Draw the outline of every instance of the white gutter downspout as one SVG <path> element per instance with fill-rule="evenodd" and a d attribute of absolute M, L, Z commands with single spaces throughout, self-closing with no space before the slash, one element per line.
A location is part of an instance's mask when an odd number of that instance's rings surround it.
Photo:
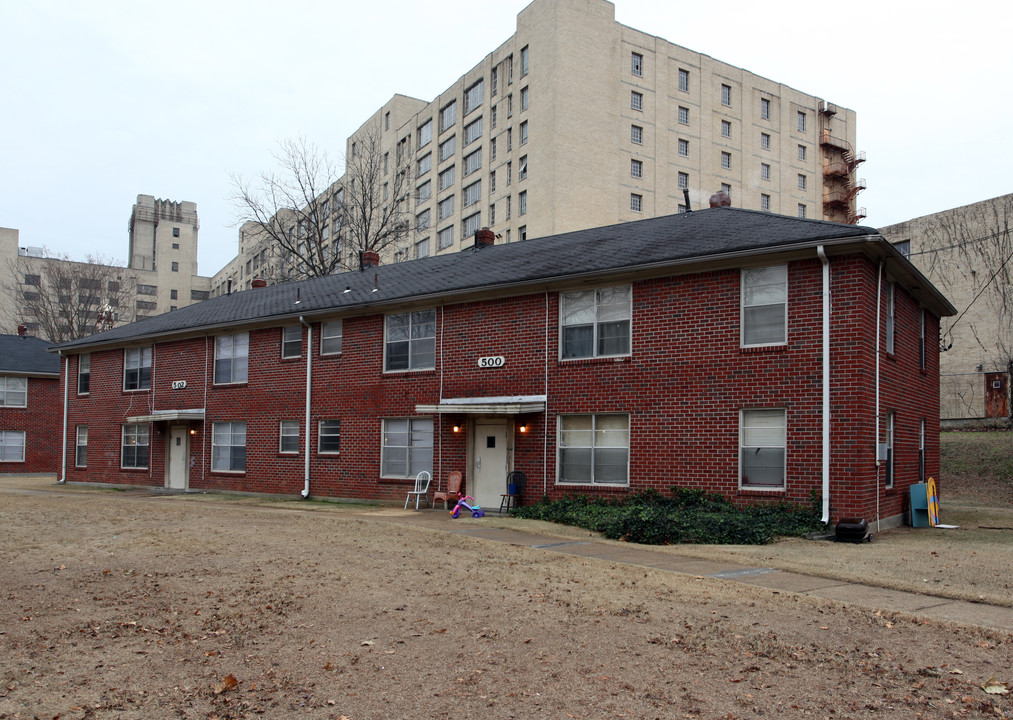
<path fill-rule="evenodd" d="M 830 470 L 831 448 L 830 402 L 830 376 L 831 372 L 830 355 L 830 318 L 831 306 L 829 261 L 821 244 L 816 249 L 822 265 L 822 515 L 821 522 L 826 526 L 830 521 Z"/>
<path fill-rule="evenodd" d="M 62 436 L 63 440 L 61 468 L 61 477 L 58 482 L 61 484 L 66 484 L 67 458 L 68 410 L 69 396 L 69 357 L 63 355 L 62 351 L 57 352 L 64 360 L 64 380 L 63 417 Z"/>
<path fill-rule="evenodd" d="M 880 529 L 880 502 L 881 486 L 879 472 L 881 464 L 879 454 L 880 422 L 880 385 L 881 325 L 882 287 L 883 263 L 880 261 L 878 271 L 876 323 L 875 362 L 875 423 L 874 452 L 876 472 L 876 534 Z"/>
<path fill-rule="evenodd" d="M 312 325 L 305 322 L 304 317 L 300 315 L 298 321 L 308 329 L 307 344 L 307 357 L 305 403 L 305 437 L 304 488 L 300 494 L 303 499 L 308 498 L 310 493 L 310 447 L 311 391 L 313 345 L 312 340 Z"/>

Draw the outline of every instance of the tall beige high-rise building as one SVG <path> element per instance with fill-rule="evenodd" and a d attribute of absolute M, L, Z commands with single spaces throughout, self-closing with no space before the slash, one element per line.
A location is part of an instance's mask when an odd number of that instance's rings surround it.
<path fill-rule="evenodd" d="M 715 191 L 726 190 L 737 207 L 852 223 L 865 216 L 855 197 L 865 184 L 854 173 L 865 155 L 855 151 L 855 112 L 615 21 L 615 5 L 605 0 L 535 0 L 518 15 L 515 33 L 433 100 L 395 95 L 346 141 L 346 158 L 370 131 L 380 131 L 384 155 L 410 152 L 414 182 L 409 198 L 415 233 L 390 259 L 411 259 L 471 246 L 475 230 L 489 226 L 503 243 L 686 210 L 686 193 L 691 207 L 701 207 Z M 271 253 L 246 234 L 237 263 L 213 280 L 213 293 L 220 293 L 229 278 L 238 289 L 248 287 L 260 263 L 271 263 Z M 334 226 L 331 237 L 341 242 L 341 228 Z M 328 202 L 341 190 L 328 191 Z"/>

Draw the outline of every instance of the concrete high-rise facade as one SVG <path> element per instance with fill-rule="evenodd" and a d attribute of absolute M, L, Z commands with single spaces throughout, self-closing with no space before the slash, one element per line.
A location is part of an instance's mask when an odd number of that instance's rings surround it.
<path fill-rule="evenodd" d="M 476 229 L 490 227 L 502 243 L 677 212 L 690 207 L 701 207 L 717 190 L 729 192 L 734 206 L 783 214 L 853 223 L 865 216 L 855 197 L 865 184 L 854 172 L 865 156 L 855 150 L 856 112 L 616 22 L 614 5 L 606 0 L 535 0 L 518 14 L 515 33 L 430 102 L 395 94 L 346 141 L 346 158 L 369 133 L 380 132 L 383 153 L 391 158 L 409 152 L 414 182 L 409 198 L 415 233 L 390 259 L 411 259 L 470 247 Z M 247 242 L 229 276 L 235 287 L 245 288 L 256 274 L 251 261 L 271 258 L 258 244 Z M 320 202 L 337 197 L 344 178 Z M 342 241 L 342 228 L 333 227 L 331 242 Z M 224 276 L 214 279 L 215 295 L 224 286 Z"/>

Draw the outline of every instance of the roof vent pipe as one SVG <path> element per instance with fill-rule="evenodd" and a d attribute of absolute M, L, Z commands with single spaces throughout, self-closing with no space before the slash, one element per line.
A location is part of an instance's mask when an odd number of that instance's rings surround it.
<path fill-rule="evenodd" d="M 692 212 L 690 200 L 690 195 L 688 187 L 683 189 L 685 208 L 685 212 L 690 213 Z"/>

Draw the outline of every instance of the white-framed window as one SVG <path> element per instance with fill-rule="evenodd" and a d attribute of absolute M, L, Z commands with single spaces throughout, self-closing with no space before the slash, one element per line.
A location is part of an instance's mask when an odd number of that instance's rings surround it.
<path fill-rule="evenodd" d="M 721 123 L 721 133 L 722 137 L 727 138 L 732 138 L 732 125 L 730 121 L 722 120 Z"/>
<path fill-rule="evenodd" d="M 481 180 L 477 180 L 464 188 L 463 193 L 463 207 L 467 208 L 479 202 L 481 198 Z"/>
<path fill-rule="evenodd" d="M 896 334 L 896 284 L 890 281 L 887 286 L 885 329 L 885 340 L 886 352 L 889 354 L 895 354 Z"/>
<path fill-rule="evenodd" d="M 432 193 L 432 185 L 431 180 L 427 180 L 416 188 L 416 202 L 421 203 L 425 202 L 431 199 Z"/>
<path fill-rule="evenodd" d="M 506 132 L 506 138 L 507 142 L 506 143 L 508 152 L 512 150 L 512 128 L 508 128 Z"/>
<path fill-rule="evenodd" d="M 222 472 L 244 472 L 246 468 L 246 438 L 247 422 L 214 422 L 212 429 L 212 470 Z"/>
<path fill-rule="evenodd" d="M 0 462 L 25 462 L 26 431 L 0 431 Z"/>
<path fill-rule="evenodd" d="M 438 177 L 439 183 L 439 190 L 442 191 L 450 187 L 454 184 L 456 174 L 455 165 L 452 165 L 441 172 L 440 172 Z"/>
<path fill-rule="evenodd" d="M 482 137 L 483 128 L 483 118 L 480 116 L 464 127 L 464 136 L 463 145 L 466 146 Z"/>
<path fill-rule="evenodd" d="M 456 133 L 448 138 L 439 145 L 439 161 L 442 162 L 453 156 L 456 151 Z"/>
<path fill-rule="evenodd" d="M 152 346 L 136 348 L 127 348 L 124 352 L 124 390 L 148 390 L 151 386 L 152 362 Z"/>
<path fill-rule="evenodd" d="M 806 113 L 802 111 L 797 111 L 797 130 L 802 133 L 806 132 L 807 118 Z"/>
<path fill-rule="evenodd" d="M 527 231 L 526 224 L 518 227 L 518 240 L 523 241 L 527 239 Z"/>
<path fill-rule="evenodd" d="M 450 195 L 438 203 L 438 219 L 441 221 L 453 215 L 455 211 L 455 195 Z"/>
<path fill-rule="evenodd" d="M 285 359 L 297 358 L 301 356 L 302 340 L 302 325 L 293 325 L 282 328 L 281 349 L 281 357 Z"/>
<path fill-rule="evenodd" d="M 475 232 L 481 228 L 481 218 L 480 211 L 462 219 L 462 238 L 468 238 L 473 236 Z"/>
<path fill-rule="evenodd" d="M 807 146 L 800 144 L 797 147 L 797 154 L 798 160 L 803 161 L 807 161 Z"/>
<path fill-rule="evenodd" d="M 797 217 L 798 217 L 803 219 L 807 217 L 807 206 L 803 203 L 799 203 L 797 207 Z"/>
<path fill-rule="evenodd" d="M 731 106 L 731 98 L 732 90 L 731 86 L 722 83 L 721 88 L 721 101 L 722 105 L 727 106 Z"/>
<path fill-rule="evenodd" d="M 630 418 L 628 414 L 589 414 L 585 415 L 559 415 L 558 420 L 558 453 L 557 470 L 559 483 L 623 485 L 629 485 Z"/>
<path fill-rule="evenodd" d="M 527 213 L 527 191 L 521 191 L 518 195 L 518 204 L 519 210 L 518 214 L 522 216 Z"/>
<path fill-rule="evenodd" d="M 807 176 L 804 174 L 798 174 L 797 179 L 797 183 L 798 189 L 803 191 L 807 189 Z"/>
<path fill-rule="evenodd" d="M 721 191 L 722 191 L 729 194 L 730 196 L 732 188 L 730 184 L 726 183 L 722 183 L 721 186 Z"/>
<path fill-rule="evenodd" d="M 491 86 L 490 92 L 492 97 L 493 96 L 497 95 L 498 89 L 498 66 L 491 68 L 490 82 Z"/>
<path fill-rule="evenodd" d="M 643 161 L 636 159 L 631 159 L 631 177 L 639 179 L 643 177 Z"/>
<path fill-rule="evenodd" d="M 884 465 L 884 475 L 885 487 L 888 489 L 893 488 L 895 477 L 894 451 L 895 429 L 895 412 L 888 412 L 884 424 L 884 455 L 883 459 Z"/>
<path fill-rule="evenodd" d="M 731 169 L 731 153 L 723 151 L 721 153 L 721 167 L 724 169 Z"/>
<path fill-rule="evenodd" d="M 496 190 L 496 171 L 492 170 L 489 174 L 489 192 L 491 196 Z"/>
<path fill-rule="evenodd" d="M 298 420 L 281 420 L 279 424 L 279 453 L 284 454 L 293 454 L 297 453 L 299 449 L 300 423 Z"/>
<path fill-rule="evenodd" d="M 451 246 L 453 243 L 453 233 L 454 227 L 452 225 L 440 230 L 437 234 L 437 239 L 438 249 L 441 250 Z"/>
<path fill-rule="evenodd" d="M 24 377 L 0 376 L 0 407 L 27 407 L 27 393 L 28 379 Z"/>
<path fill-rule="evenodd" d="M 431 214 L 429 208 L 416 215 L 416 231 L 419 232 L 426 230 L 430 227 Z"/>
<path fill-rule="evenodd" d="M 326 419 L 318 421 L 318 454 L 338 454 L 340 450 L 341 421 L 338 419 Z"/>
<path fill-rule="evenodd" d="M 529 87 L 525 87 L 521 89 L 520 98 L 521 111 L 526 111 L 529 106 Z"/>
<path fill-rule="evenodd" d="M 926 312 L 924 308 L 921 308 L 919 314 L 919 367 L 922 371 L 926 369 L 927 350 L 926 341 Z"/>
<path fill-rule="evenodd" d="M 771 174 L 771 168 L 770 164 L 766 163 L 761 163 L 761 170 L 760 175 L 762 180 L 770 180 Z"/>
<path fill-rule="evenodd" d="M 520 157 L 519 163 L 519 167 L 518 176 L 519 180 L 523 180 L 527 178 L 528 172 L 528 157 L 525 155 Z"/>
<path fill-rule="evenodd" d="M 678 74 L 678 89 L 681 91 L 688 92 L 690 88 L 690 74 L 688 70 L 683 69 L 679 69 Z"/>
<path fill-rule="evenodd" d="M 124 424 L 121 430 L 121 468 L 128 469 L 147 469 L 149 460 L 149 426 L 145 424 Z"/>
<path fill-rule="evenodd" d="M 512 215 L 512 196 L 508 194 L 505 199 L 506 211 L 505 210 L 506 219 L 509 220 Z"/>
<path fill-rule="evenodd" d="M 249 353 L 249 333 L 239 333 L 231 335 L 217 336 L 215 342 L 215 356 L 214 379 L 215 384 L 245 383 L 248 379 Z"/>
<path fill-rule="evenodd" d="M 420 370 L 434 369 L 435 362 L 436 310 L 430 309 L 387 315 L 385 321 L 384 371 Z"/>
<path fill-rule="evenodd" d="M 770 150 L 771 146 L 771 135 L 767 133 L 761 133 L 760 141 L 761 149 L 766 150 Z"/>
<path fill-rule="evenodd" d="M 417 133 L 417 147 L 421 148 L 429 144 L 432 140 L 432 136 L 433 126 L 432 119 L 428 119 L 423 125 L 419 126 Z"/>
<path fill-rule="evenodd" d="M 419 472 L 426 471 L 431 472 L 433 459 L 433 418 L 385 418 L 382 422 L 381 477 L 387 478 L 414 479 Z"/>
<path fill-rule="evenodd" d="M 926 478 L 925 455 L 925 437 L 926 423 L 925 419 L 921 419 L 919 425 L 918 467 L 918 474 L 919 482 L 925 482 Z"/>
<path fill-rule="evenodd" d="M 90 393 L 90 354 L 82 354 L 78 356 L 78 381 L 77 392 L 81 395 L 86 395 Z"/>
<path fill-rule="evenodd" d="M 677 179 L 679 189 L 689 189 L 689 173 L 679 171 L 678 174 L 678 181 Z"/>
<path fill-rule="evenodd" d="M 787 334 L 787 265 L 742 269 L 741 274 L 741 346 L 746 347 L 776 345 L 785 344 Z"/>
<path fill-rule="evenodd" d="M 463 164 L 463 177 L 466 177 L 482 168 L 482 150 L 480 148 L 464 157 Z"/>
<path fill-rule="evenodd" d="M 742 409 L 740 413 L 740 457 L 739 470 L 740 486 L 744 488 L 769 489 L 781 489 L 785 488 L 786 462 L 786 414 L 784 409 Z"/>
<path fill-rule="evenodd" d="M 429 257 L 430 238 L 426 237 L 415 242 L 414 247 L 414 255 L 415 259 L 420 259 Z"/>
<path fill-rule="evenodd" d="M 560 295 L 560 357 L 566 359 L 630 355 L 631 350 L 631 329 L 632 295 L 630 285 L 564 293 Z"/>
<path fill-rule="evenodd" d="M 635 193 L 631 193 L 630 198 L 630 207 L 631 211 L 638 212 L 642 212 L 643 208 L 643 196 Z"/>
<path fill-rule="evenodd" d="M 760 98 L 760 118 L 766 120 L 770 119 L 770 100 L 766 98 Z"/>
<path fill-rule="evenodd" d="M 635 76 L 642 77 L 643 73 L 643 63 L 644 59 L 642 53 L 632 52 L 631 55 L 631 73 Z"/>
<path fill-rule="evenodd" d="M 643 94 L 639 92 L 635 91 L 631 91 L 631 109 L 638 111 L 643 111 Z"/>
<path fill-rule="evenodd" d="M 343 329 L 343 324 L 341 319 L 321 323 L 320 355 L 335 355 L 342 353 Z"/>
<path fill-rule="evenodd" d="M 464 102 L 464 114 L 465 116 L 477 108 L 482 104 L 484 97 L 484 80 L 480 80 L 471 86 L 465 91 Z"/>
<path fill-rule="evenodd" d="M 523 77 L 527 75 L 529 71 L 529 49 L 527 45 L 521 49 L 521 67 L 520 76 Z"/>
<path fill-rule="evenodd" d="M 417 161 L 417 177 L 421 178 L 431 170 L 432 166 L 432 152 L 426 154 Z"/>
<path fill-rule="evenodd" d="M 442 108 L 440 112 L 440 131 L 441 133 L 454 125 L 456 121 L 456 100 L 453 100 Z"/>
<path fill-rule="evenodd" d="M 631 142 L 635 144 L 643 144 L 643 127 L 636 125 L 631 125 Z"/>
<path fill-rule="evenodd" d="M 86 425 L 78 425 L 76 428 L 75 451 L 75 467 L 87 467 L 88 428 Z"/>
<path fill-rule="evenodd" d="M 689 156 L 689 141 L 685 139 L 680 138 L 678 141 L 678 153 L 680 156 L 687 157 Z"/>
<path fill-rule="evenodd" d="M 684 125 L 688 125 L 690 121 L 690 111 L 688 107 L 678 106 L 678 122 Z"/>
<path fill-rule="evenodd" d="M 522 121 L 519 127 L 520 144 L 523 145 L 527 143 L 528 139 L 528 121 Z"/>
<path fill-rule="evenodd" d="M 490 203 L 488 208 L 489 218 L 489 227 L 495 226 L 496 222 L 496 207 L 495 203 Z"/>
<path fill-rule="evenodd" d="M 496 130 L 497 126 L 498 105 L 493 105 L 490 109 L 490 123 L 491 129 Z"/>
<path fill-rule="evenodd" d="M 760 209 L 763 211 L 770 211 L 770 204 L 771 196 L 768 194 L 760 194 Z"/>

